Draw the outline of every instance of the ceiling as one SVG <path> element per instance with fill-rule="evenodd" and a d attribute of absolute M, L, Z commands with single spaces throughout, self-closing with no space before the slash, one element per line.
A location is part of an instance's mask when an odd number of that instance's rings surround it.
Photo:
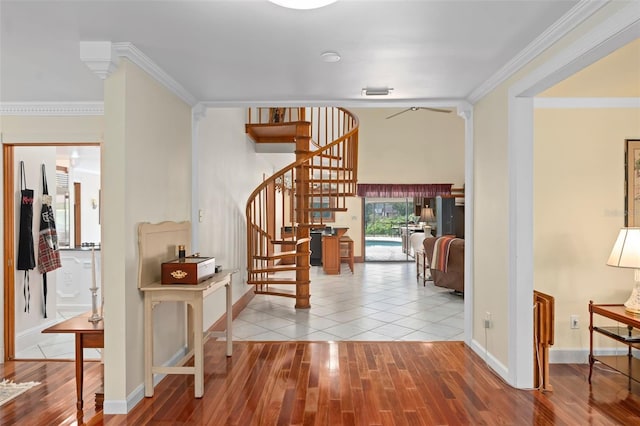
<path fill-rule="evenodd" d="M 64 1 L 21 1 L 2 0 L 0 4 L 0 103 L 101 101 L 103 97 L 102 82 L 79 58 L 80 41 L 130 42 L 176 81 L 197 100 L 221 104 L 247 104 L 264 102 L 337 103 L 349 105 L 373 101 L 360 95 L 363 87 L 387 87 L 395 89 L 383 100 L 407 106 L 424 102 L 446 105 L 453 99 L 464 99 L 499 71 L 540 35 L 580 2 L 576 0 L 534 0 L 380 1 L 342 0 L 323 8 L 303 11 L 286 9 L 264 0 Z M 333 50 L 341 55 L 341 61 L 333 63 L 322 62 L 321 53 Z"/>

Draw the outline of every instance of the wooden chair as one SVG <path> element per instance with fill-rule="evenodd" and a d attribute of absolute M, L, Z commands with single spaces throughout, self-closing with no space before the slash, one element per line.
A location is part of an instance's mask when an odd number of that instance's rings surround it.
<path fill-rule="evenodd" d="M 342 236 L 339 243 L 340 247 L 340 263 L 347 262 L 352 273 L 354 272 L 354 249 L 353 251 L 354 244 L 353 240 L 347 236 Z"/>

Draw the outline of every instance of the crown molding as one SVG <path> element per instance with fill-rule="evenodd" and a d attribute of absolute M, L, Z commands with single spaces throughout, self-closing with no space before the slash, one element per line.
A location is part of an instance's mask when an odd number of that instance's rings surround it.
<path fill-rule="evenodd" d="M 80 58 L 85 64 L 92 71 L 100 78 L 104 80 L 117 69 L 118 62 L 118 58 L 114 53 L 112 42 L 106 41 L 81 41 L 79 44 Z"/>
<path fill-rule="evenodd" d="M 198 100 L 179 83 L 162 69 L 152 60 L 130 42 L 113 43 L 113 48 L 118 57 L 124 57 L 131 61 L 150 75 L 160 83 L 186 103 L 193 107 L 198 103 Z"/>
<path fill-rule="evenodd" d="M 99 116 L 104 115 L 104 102 L 98 102 L 6 102 L 0 103 L 0 115 L 4 115 L 40 116 Z"/>
<path fill-rule="evenodd" d="M 467 98 L 473 105 L 513 75 L 531 61 L 600 9 L 612 0 L 582 0 L 550 27 L 527 46 L 491 77 L 471 92 Z"/>
<path fill-rule="evenodd" d="M 536 109 L 573 109 L 596 108 L 640 108 L 640 97 L 583 97 L 561 98 L 536 97 L 533 102 Z"/>
<path fill-rule="evenodd" d="M 201 103 L 199 103 L 192 107 L 192 112 L 193 120 L 196 122 L 200 121 L 200 120 L 206 116 L 207 111 L 207 107 Z"/>

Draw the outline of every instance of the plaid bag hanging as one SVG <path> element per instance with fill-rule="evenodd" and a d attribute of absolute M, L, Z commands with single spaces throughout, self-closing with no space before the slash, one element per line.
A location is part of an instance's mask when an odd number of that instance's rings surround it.
<path fill-rule="evenodd" d="M 24 270 L 23 287 L 23 292 L 25 303 L 24 312 L 29 312 L 30 298 L 29 273 L 28 271 L 34 269 L 36 265 L 34 251 L 34 245 L 32 229 L 33 221 L 33 204 L 34 190 L 26 188 L 26 179 L 24 166 L 24 162 L 20 160 L 20 182 L 21 188 L 19 241 L 18 248 L 17 270 Z"/>
<path fill-rule="evenodd" d="M 52 202 L 52 198 L 48 193 L 48 189 L 44 164 L 41 165 L 43 190 L 41 214 L 40 217 L 40 227 L 38 247 L 38 270 L 43 276 L 43 286 L 44 318 L 47 318 L 46 304 L 47 294 L 47 273 L 61 267 L 60 256 L 53 210 L 51 206 Z"/>

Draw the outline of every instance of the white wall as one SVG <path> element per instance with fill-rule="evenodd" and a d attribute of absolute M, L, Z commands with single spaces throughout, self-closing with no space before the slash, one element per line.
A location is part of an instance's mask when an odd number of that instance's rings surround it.
<path fill-rule="evenodd" d="M 138 263 L 137 227 L 140 222 L 182 221 L 190 219 L 191 190 L 191 108 L 136 66 L 123 59 L 114 73 L 105 80 L 105 140 L 102 153 L 102 258 L 105 301 L 105 413 L 126 411 L 126 398 L 132 394 L 141 395 L 143 379 L 143 310 L 142 295 L 137 286 Z M 162 303 L 154 309 L 155 327 L 154 335 L 155 362 L 162 365 L 184 345 L 184 308 L 176 303 Z"/>
<path fill-rule="evenodd" d="M 29 312 L 25 312 L 26 305 L 23 293 L 24 289 L 24 272 L 15 270 L 15 315 L 16 351 L 22 349 L 31 343 L 27 336 L 32 333 L 38 333 L 43 329 L 55 322 L 56 302 L 56 275 L 54 271 L 47 274 L 47 310 L 48 318 L 44 318 L 44 306 L 43 279 L 38 270 L 38 242 L 43 189 L 41 173 L 41 165 L 45 163 L 49 193 L 55 190 L 55 166 L 56 152 L 55 147 L 39 147 L 37 150 L 29 147 L 16 147 L 14 153 L 14 180 L 15 184 L 14 191 L 15 242 L 15 252 L 17 258 L 18 248 L 18 240 L 20 225 L 20 160 L 24 161 L 27 184 L 27 188 L 34 191 L 33 207 L 32 234 L 36 267 L 29 272 L 30 306 Z"/>
<path fill-rule="evenodd" d="M 246 285 L 247 271 L 247 258 L 246 203 L 249 195 L 262 181 L 263 173 L 269 176 L 275 171 L 267 160 L 271 154 L 257 154 L 251 141 L 247 137 L 243 131 L 246 121 L 246 110 L 242 108 L 209 108 L 198 124 L 199 129 L 197 137 L 198 176 L 199 196 L 195 202 L 203 213 L 202 222 L 193 225 L 198 227 L 199 245 L 198 249 L 202 255 L 216 256 L 216 264 L 220 264 L 226 269 L 239 269 L 238 273 L 233 275 L 233 302 L 254 288 Z M 224 292 L 219 292 L 218 297 L 213 295 L 205 302 L 205 326 L 218 319 L 224 312 Z"/>
<path fill-rule="evenodd" d="M 589 319 L 587 307 L 590 299 L 597 303 L 623 303 L 629 295 L 633 284 L 633 272 L 627 269 L 610 267 L 605 264 L 619 230 L 624 224 L 624 147 L 626 138 L 640 138 L 640 110 L 611 108 L 565 109 L 550 108 L 535 110 L 534 171 L 534 288 L 555 296 L 555 342 L 552 351 L 577 350 L 585 352 L 589 343 Z M 573 313 L 580 316 L 580 329 L 570 329 L 570 317 Z M 601 342 L 611 345 L 611 339 L 605 339 Z M 597 340 L 596 347 L 602 343 Z"/>
<path fill-rule="evenodd" d="M 70 186 L 73 187 L 73 182 L 81 182 L 81 242 L 90 242 L 99 243 L 101 236 L 101 226 L 99 222 L 100 186 L 100 170 L 72 169 L 70 175 Z M 92 201 L 95 200 L 96 204 L 95 209 Z"/>

